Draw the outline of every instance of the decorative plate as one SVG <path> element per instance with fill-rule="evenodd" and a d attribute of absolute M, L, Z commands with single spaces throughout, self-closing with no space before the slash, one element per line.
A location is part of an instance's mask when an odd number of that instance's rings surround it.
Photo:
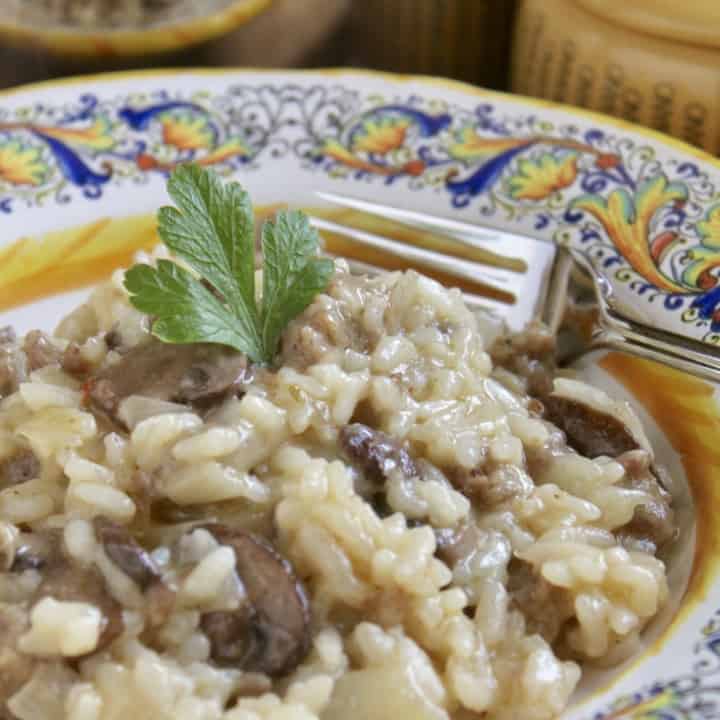
<path fill-rule="evenodd" d="M 0 96 L 0 320 L 24 331 L 34 326 L 49 329 L 87 293 L 87 288 L 156 242 L 152 213 L 165 201 L 165 177 L 176 164 L 192 160 L 240 180 L 258 205 L 319 206 L 316 190 L 339 191 L 551 240 L 575 243 L 610 277 L 623 304 L 639 316 L 709 343 L 720 343 L 720 163 L 707 155 L 660 135 L 609 118 L 542 102 L 483 91 L 447 81 L 339 71 L 289 73 L 197 72 L 141 73 L 91 77 L 21 88 Z M 660 459 L 687 490 L 677 499 L 685 531 L 670 565 L 672 600 L 664 613 L 646 632 L 646 650 L 618 669 L 588 672 L 567 718 L 720 719 L 720 525 L 711 517 L 720 488 L 720 452 L 714 439 L 720 430 L 720 412 L 712 386 L 651 363 L 609 354 L 582 367 L 590 380 L 630 399 L 643 417 Z"/>

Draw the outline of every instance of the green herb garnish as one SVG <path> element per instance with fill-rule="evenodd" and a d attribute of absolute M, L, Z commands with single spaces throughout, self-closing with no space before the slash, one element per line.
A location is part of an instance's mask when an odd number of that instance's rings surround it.
<path fill-rule="evenodd" d="M 235 182 L 223 184 L 215 173 L 193 165 L 184 165 L 175 170 L 168 181 L 168 192 L 178 207 L 162 207 L 158 214 L 158 232 L 165 245 L 189 265 L 196 274 L 169 260 L 159 260 L 156 267 L 138 264 L 126 272 L 125 281 L 131 303 L 141 311 L 154 316 L 151 333 L 166 343 L 215 343 L 230 346 L 244 353 L 254 362 L 270 363 L 274 357 L 281 334 L 286 325 L 309 305 L 315 296 L 326 288 L 334 270 L 332 259 L 318 257 L 319 237 L 305 215 L 298 211 L 284 211 L 277 214 L 275 221 L 266 222 L 262 230 L 263 276 L 261 304 L 257 306 L 255 296 L 255 266 L 254 215 L 248 194 Z"/>

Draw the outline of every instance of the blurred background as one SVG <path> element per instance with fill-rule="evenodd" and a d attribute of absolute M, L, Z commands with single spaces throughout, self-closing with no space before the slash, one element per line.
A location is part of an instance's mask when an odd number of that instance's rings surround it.
<path fill-rule="evenodd" d="M 225 0 L 228 7 L 246 11 L 217 21 L 211 29 L 199 27 L 221 6 L 217 0 L 194 0 L 191 7 L 195 17 L 188 20 L 177 46 L 164 50 L 152 41 L 140 44 L 136 53 L 126 25 L 108 10 L 94 18 L 68 8 L 93 5 L 120 6 L 123 0 L 0 0 L 0 10 L 7 1 L 27 9 L 34 4 L 40 8 L 68 6 L 56 21 L 43 26 L 47 11 L 36 17 L 28 9 L 16 27 L 17 36 L 4 32 L 0 77 L 2 86 L 81 72 L 123 68 L 184 65 L 278 67 L 350 66 L 444 75 L 499 89 L 509 86 L 509 53 L 515 2 L 511 0 L 257 0 Z M 172 35 L 172 0 L 154 0 L 167 6 L 165 35 Z M 163 13 L 151 15 L 152 24 L 162 25 Z M 126 0 L 126 4 L 152 4 L 153 0 Z M 89 35 L 94 35 L 95 44 L 84 41 Z M 176 44 L 166 39 L 165 45 Z"/>
<path fill-rule="evenodd" d="M 594 109 L 667 132 L 716 154 L 720 151 L 720 0 L 0 0 L 0 87 L 75 74 L 125 69 L 186 66 L 231 67 L 361 67 L 398 72 L 440 75 L 498 90 L 511 91 Z"/>

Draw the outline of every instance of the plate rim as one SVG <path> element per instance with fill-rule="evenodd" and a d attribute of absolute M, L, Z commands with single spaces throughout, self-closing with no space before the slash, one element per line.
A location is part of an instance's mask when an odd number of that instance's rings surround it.
<path fill-rule="evenodd" d="M 566 103 L 507 91 L 495 90 L 474 85 L 468 82 L 427 74 L 400 73 L 362 68 L 349 68 L 338 66 L 304 69 L 288 69 L 244 66 L 237 68 L 229 66 L 213 67 L 191 66 L 184 68 L 163 67 L 159 68 L 115 71 L 82 74 L 21 84 L 13 87 L 0 89 L 0 99 L 25 93 L 61 87 L 69 87 L 86 83 L 103 83 L 138 78 L 154 78 L 192 76 L 257 75 L 297 77 L 301 76 L 332 77 L 349 76 L 359 78 L 365 77 L 379 79 L 398 84 L 423 83 L 473 95 L 520 103 L 579 116 L 615 127 L 624 131 L 642 135 L 656 142 L 694 156 L 720 170 L 720 156 L 716 156 L 683 140 L 646 126 L 598 111 L 574 106 Z M 240 0 L 245 3 L 270 4 L 275 0 Z M 3 27 L 0 22 L 0 33 Z"/>

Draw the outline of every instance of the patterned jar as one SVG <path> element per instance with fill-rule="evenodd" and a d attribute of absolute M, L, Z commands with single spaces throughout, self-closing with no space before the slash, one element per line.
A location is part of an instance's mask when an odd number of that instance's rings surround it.
<path fill-rule="evenodd" d="M 514 92 L 550 99 L 597 110 L 668 133 L 716 154 L 720 152 L 720 2 L 715 0 L 541 0 L 521 0 L 516 21 L 512 68 L 512 88 Z"/>

